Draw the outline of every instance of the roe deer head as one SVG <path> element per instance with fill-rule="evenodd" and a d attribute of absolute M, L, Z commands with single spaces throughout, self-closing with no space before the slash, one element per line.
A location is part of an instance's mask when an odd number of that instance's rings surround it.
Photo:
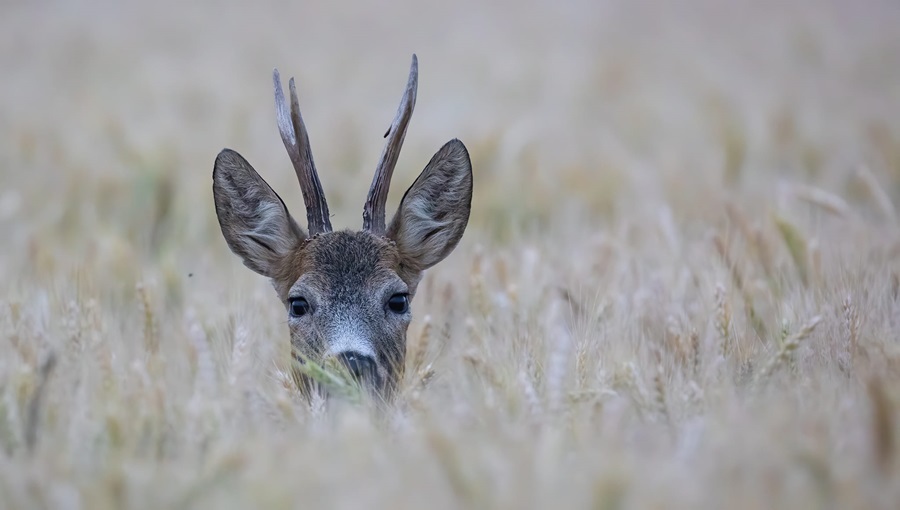
<path fill-rule="evenodd" d="M 416 101 L 418 65 L 414 54 L 408 80 L 397 114 L 385 135 L 387 139 L 364 206 L 362 231 L 332 231 L 326 199 L 312 158 L 307 131 L 301 115 L 293 77 L 289 82 L 290 106 L 286 104 L 278 70 L 273 72 L 277 126 L 298 178 L 307 212 L 308 232 L 298 225 L 279 196 L 239 153 L 224 148 L 214 161 L 213 192 L 218 221 L 228 246 L 252 271 L 269 278 L 288 315 L 291 341 L 296 357 L 321 363 L 331 358 L 340 362 L 372 393 L 388 398 L 398 383 L 405 363 L 407 329 L 411 318 L 410 305 L 423 272 L 448 256 L 460 241 L 469 219 L 473 184 L 470 159 L 464 144 L 455 138 L 439 149 L 404 195 L 390 224 L 385 224 L 385 205 L 392 175 Z"/>

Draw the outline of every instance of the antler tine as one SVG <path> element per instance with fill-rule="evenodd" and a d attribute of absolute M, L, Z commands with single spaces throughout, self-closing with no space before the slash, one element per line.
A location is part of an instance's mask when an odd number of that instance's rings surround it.
<path fill-rule="evenodd" d="M 408 125 L 412 115 L 416 100 L 418 71 L 417 56 L 413 54 L 407 85 L 394 120 L 385 135 L 387 140 L 377 167 L 364 208 L 363 217 L 363 229 L 376 234 L 381 234 L 385 232 L 385 207 L 391 179 L 405 136 Z"/>
<path fill-rule="evenodd" d="M 285 147 L 291 160 L 298 178 L 306 207 L 309 233 L 312 236 L 332 230 L 327 203 L 324 194 L 314 163 L 309 143 L 308 134 L 299 109 L 299 103 L 293 77 L 289 81 L 289 86 L 291 97 L 290 109 L 288 109 L 282 87 L 279 72 L 275 68 L 273 75 L 277 124 Z"/>

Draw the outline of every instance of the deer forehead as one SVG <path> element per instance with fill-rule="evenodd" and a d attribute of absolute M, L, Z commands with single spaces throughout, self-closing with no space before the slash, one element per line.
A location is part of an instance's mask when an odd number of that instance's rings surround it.
<path fill-rule="evenodd" d="M 312 288 L 327 297 L 346 298 L 364 295 L 366 291 L 377 290 L 400 278 L 408 285 L 415 285 L 405 280 L 400 256 L 394 244 L 385 238 L 363 231 L 355 232 L 347 230 L 320 234 L 305 241 L 302 245 L 285 263 L 285 273 L 276 285 L 285 300 L 301 288 Z"/>

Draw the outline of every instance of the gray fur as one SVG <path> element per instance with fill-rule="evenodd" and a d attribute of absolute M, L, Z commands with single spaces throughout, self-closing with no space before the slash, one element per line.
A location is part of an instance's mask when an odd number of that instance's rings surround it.
<path fill-rule="evenodd" d="M 379 164 L 379 173 L 365 207 L 370 225 L 361 231 L 332 231 L 324 198 L 313 164 L 292 85 L 292 110 L 297 118 L 287 123 L 288 114 L 276 72 L 276 103 L 279 108 L 279 126 L 301 182 L 309 180 L 303 188 L 311 227 L 316 235 L 308 236 L 292 217 L 281 199 L 240 154 L 226 148 L 217 155 L 213 173 L 213 188 L 217 217 L 228 246 L 250 269 L 270 279 L 286 311 L 294 350 L 315 361 L 354 353 L 375 359 L 375 375 L 367 383 L 389 398 L 402 375 L 405 361 L 407 330 L 412 312 L 396 313 L 390 310 L 387 302 L 394 294 L 409 294 L 410 305 L 423 272 L 451 254 L 464 233 L 470 215 L 473 182 L 471 164 L 467 150 L 460 140 L 451 140 L 438 151 L 405 194 L 388 228 L 383 233 L 383 205 L 382 194 L 386 195 L 396 154 Z M 399 151 L 414 101 L 417 64 L 414 56 L 407 92 L 400 107 L 409 106 L 403 125 L 387 145 Z M 304 298 L 309 304 L 309 311 L 300 317 L 291 316 L 291 299 Z M 302 152 L 310 156 L 307 166 L 303 164 Z M 297 130 L 305 143 L 295 142 Z M 301 144 L 304 151 L 293 150 Z"/>
<path fill-rule="evenodd" d="M 382 386 L 394 386 L 401 371 L 405 350 L 405 337 L 411 314 L 397 314 L 387 309 L 387 301 L 393 294 L 409 292 L 410 285 L 400 277 L 399 256 L 395 247 L 386 240 L 364 231 L 354 232 L 346 230 L 320 235 L 305 245 L 302 265 L 309 268 L 290 287 L 286 294 L 286 308 L 292 298 L 302 297 L 310 303 L 311 311 L 303 317 L 290 319 L 291 336 L 294 347 L 314 360 L 353 351 L 375 358 Z"/>

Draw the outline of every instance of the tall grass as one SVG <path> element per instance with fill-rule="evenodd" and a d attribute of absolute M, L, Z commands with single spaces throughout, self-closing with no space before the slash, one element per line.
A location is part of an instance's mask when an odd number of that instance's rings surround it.
<path fill-rule="evenodd" d="M 898 448 L 900 383 L 900 270 L 896 207 L 900 192 L 900 10 L 891 2 L 714 2 L 426 3 L 401 1 L 378 7 L 282 2 L 235 4 L 157 2 L 127 6 L 92 0 L 81 6 L 12 2 L 0 20 L 0 321 L 0 508 L 893 508 L 900 497 Z M 413 302 L 405 375 L 393 407 L 367 405 L 365 395 L 330 367 L 304 363 L 301 369 L 337 396 L 328 403 L 299 397 L 283 309 L 266 281 L 244 268 L 227 249 L 216 224 L 211 191 L 212 159 L 224 145 L 242 152 L 302 219 L 300 194 L 274 125 L 270 69 L 296 76 L 315 157 L 337 225 L 357 228 L 370 176 L 414 50 L 421 63 L 417 110 L 393 181 L 390 208 L 444 141 L 459 136 L 472 153 L 476 183 L 470 227 L 455 254 L 427 273 Z"/>

